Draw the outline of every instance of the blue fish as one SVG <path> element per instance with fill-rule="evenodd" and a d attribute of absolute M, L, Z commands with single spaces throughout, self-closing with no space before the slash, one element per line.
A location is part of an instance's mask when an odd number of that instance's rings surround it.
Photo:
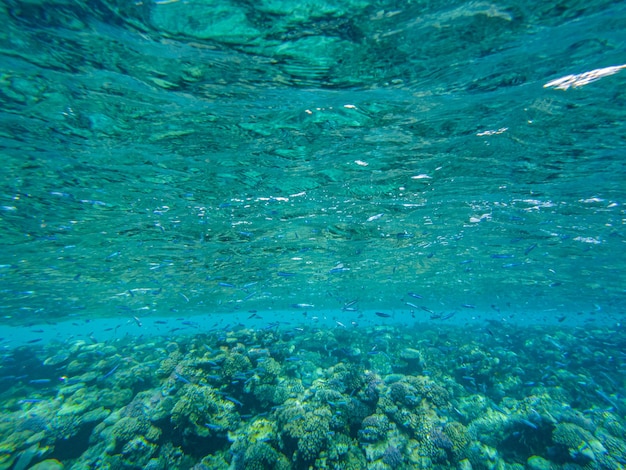
<path fill-rule="evenodd" d="M 233 403 L 238 406 L 242 407 L 243 405 L 243 403 L 236 399 L 230 396 L 225 396 L 224 398 L 229 401 Z"/>

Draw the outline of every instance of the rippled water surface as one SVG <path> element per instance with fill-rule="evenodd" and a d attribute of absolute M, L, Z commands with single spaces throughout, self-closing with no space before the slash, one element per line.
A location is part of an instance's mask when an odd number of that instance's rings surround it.
<path fill-rule="evenodd" d="M 457 2 L 279 2 L 149 1 L 139 2 L 3 2 L 1 43 L 2 247 L 0 254 L 3 316 L 14 323 L 107 315 L 231 312 L 235 310 L 291 309 L 295 303 L 336 310 L 357 298 L 361 309 L 407 311 L 407 292 L 423 296 L 418 306 L 439 313 L 460 312 L 467 303 L 486 315 L 620 314 L 624 304 L 625 78 L 626 7 L 620 2 L 519 3 Z"/>

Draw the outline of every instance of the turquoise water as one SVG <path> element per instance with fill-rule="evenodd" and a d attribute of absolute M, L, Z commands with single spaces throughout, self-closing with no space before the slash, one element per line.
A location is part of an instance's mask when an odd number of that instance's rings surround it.
<path fill-rule="evenodd" d="M 0 145 L 3 171 L 0 180 L 0 407 L 0 468 L 271 468 L 586 468 L 623 468 L 626 463 L 623 311 L 626 303 L 625 234 L 626 164 L 626 3 L 605 1 L 531 2 L 258 1 L 168 0 L 71 2 L 6 0 L 0 6 Z"/>

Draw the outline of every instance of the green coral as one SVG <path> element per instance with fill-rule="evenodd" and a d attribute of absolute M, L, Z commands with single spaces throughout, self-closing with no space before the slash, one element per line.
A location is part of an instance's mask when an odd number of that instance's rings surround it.
<path fill-rule="evenodd" d="M 552 438 L 555 443 L 564 446 L 573 460 L 577 462 L 584 463 L 594 461 L 600 456 L 607 453 L 603 445 L 588 431 L 575 424 L 569 423 L 558 423 L 554 429 L 552 434 Z"/>
<path fill-rule="evenodd" d="M 482 416 L 476 419 L 474 419 L 468 427 L 468 432 L 472 439 L 480 439 L 483 443 L 493 447 L 495 447 L 505 438 L 507 426 L 510 426 L 511 418 L 499 412 L 489 410 Z"/>
<path fill-rule="evenodd" d="M 158 446 L 142 436 L 136 436 L 125 444 L 120 452 L 123 456 L 128 464 L 144 467 L 158 450 Z"/>
<path fill-rule="evenodd" d="M 315 400 L 323 404 L 331 403 L 342 402 L 346 401 L 346 397 L 338 391 L 331 389 L 327 389 L 321 388 L 316 391 L 315 396 Z"/>
<path fill-rule="evenodd" d="M 241 451 L 235 455 L 235 468 L 244 468 L 247 470 L 287 470 L 291 467 L 289 462 L 285 456 L 265 442 L 256 442 L 247 446 Z"/>
<path fill-rule="evenodd" d="M 376 442 L 385 438 L 388 430 L 390 429 L 390 425 L 389 420 L 386 415 L 379 413 L 367 417 L 362 421 L 361 428 L 358 433 L 360 442 Z"/>
<path fill-rule="evenodd" d="M 64 466 L 62 463 L 55 459 L 48 459 L 31 466 L 29 470 L 63 470 Z"/>
<path fill-rule="evenodd" d="M 191 468 L 192 466 L 189 457 L 186 456 L 180 447 L 174 446 L 171 442 L 167 442 L 159 447 L 159 460 L 165 464 L 165 468 L 179 469 L 182 468 Z"/>
<path fill-rule="evenodd" d="M 243 373 L 248 371 L 252 368 L 252 364 L 250 360 L 244 355 L 240 353 L 233 353 L 228 355 L 225 359 L 223 364 L 222 371 L 223 376 L 227 379 L 231 379 L 235 374 L 239 373 Z"/>
<path fill-rule="evenodd" d="M 161 435 L 161 430 L 150 422 L 143 414 L 137 413 L 132 416 L 128 415 L 128 408 L 112 413 L 102 422 L 95 427 L 91 438 L 92 447 L 82 456 L 86 466 L 88 461 L 92 463 L 97 461 L 99 465 L 107 465 L 113 468 L 131 468 L 133 465 L 144 468 L 158 451 L 159 447 L 156 443 Z"/>
<path fill-rule="evenodd" d="M 182 430 L 187 434 L 194 434 L 198 436 L 207 437 L 217 429 L 224 430 L 234 430 L 239 421 L 239 416 L 235 410 L 235 405 L 229 401 L 224 400 L 216 394 L 212 387 L 206 386 L 202 387 L 190 384 L 186 384 L 179 392 L 176 397 L 177 400 L 171 412 L 171 422 L 178 428 Z"/>
<path fill-rule="evenodd" d="M 406 383 L 402 382 L 396 382 L 391 384 L 389 388 L 389 396 L 394 402 L 402 405 L 410 403 L 409 397 L 412 396 L 412 391 Z"/>
<path fill-rule="evenodd" d="M 290 394 L 289 389 L 283 384 L 277 385 L 265 384 L 255 385 L 253 392 L 254 396 L 261 402 L 262 406 L 273 405 L 277 405 L 285 402 L 289 398 Z"/>
<path fill-rule="evenodd" d="M 328 449 L 320 454 L 319 462 L 323 462 L 326 466 L 318 465 L 322 468 L 331 468 L 339 470 L 359 470 L 367 467 L 365 456 L 362 451 L 358 446 L 358 442 L 346 435 L 340 433 L 333 436 Z"/>
<path fill-rule="evenodd" d="M 462 424 L 458 422 L 449 422 L 443 429 L 443 433 L 449 438 L 452 443 L 451 451 L 454 457 L 458 461 L 463 460 L 466 456 L 469 439 L 467 428 Z"/>
<path fill-rule="evenodd" d="M 551 470 L 552 468 L 551 462 L 547 460 L 540 456 L 533 455 L 527 459 L 526 467 L 530 470 Z"/>
<path fill-rule="evenodd" d="M 619 437 L 626 436 L 626 426 L 624 426 L 619 418 L 612 413 L 608 412 L 603 412 L 601 418 L 601 424 L 603 428 L 604 428 L 614 436 Z"/>
<path fill-rule="evenodd" d="M 363 366 L 356 364 L 338 363 L 328 371 L 328 382 L 333 389 L 342 392 L 351 393 L 360 389 L 364 386 L 366 378 Z"/>
<path fill-rule="evenodd" d="M 136 438 L 145 437 L 148 441 L 156 442 L 160 436 L 161 433 L 160 429 L 152 425 L 148 420 L 135 417 L 126 416 L 121 418 L 115 422 L 110 430 L 110 435 L 112 439 L 111 446 L 109 449 L 110 453 L 114 453 L 118 452 L 129 442 Z"/>
<path fill-rule="evenodd" d="M 308 462 L 314 460 L 326 445 L 330 434 L 330 422 L 332 414 L 329 408 L 324 406 L 304 413 L 282 413 L 279 417 L 281 422 L 282 434 L 283 439 L 287 447 L 291 447 L 294 441 L 297 449 L 297 459 L 301 461 Z M 285 416 L 294 415 L 292 419 L 285 420 Z"/>
<path fill-rule="evenodd" d="M 271 358 L 266 358 L 260 365 L 261 370 L 262 368 L 262 373 L 259 373 L 260 379 L 261 384 L 269 384 L 274 383 L 280 375 L 281 371 L 281 366 L 275 359 Z"/>
<path fill-rule="evenodd" d="M 293 378 L 283 380 L 282 382 L 290 393 L 290 396 L 295 397 L 300 394 L 304 393 L 305 389 L 302 383 L 301 379 Z"/>
<path fill-rule="evenodd" d="M 362 365 L 358 364 L 352 364 L 347 375 L 344 379 L 346 385 L 348 390 L 351 394 L 364 387 L 367 383 L 368 378 Z"/>
<path fill-rule="evenodd" d="M 626 442 L 621 438 L 616 437 L 601 429 L 596 435 L 601 441 L 604 446 L 608 451 L 610 455 L 621 461 L 626 461 Z"/>
<path fill-rule="evenodd" d="M 449 405 L 450 401 L 450 394 L 447 389 L 446 389 L 426 376 L 407 376 L 405 380 L 416 392 L 417 396 L 426 398 L 435 405 L 439 407 L 443 407 Z"/>
<path fill-rule="evenodd" d="M 467 375 L 467 370 L 471 371 L 471 375 L 479 382 L 492 383 L 494 379 L 498 376 L 498 367 L 500 362 L 500 358 L 492 356 L 492 354 L 472 344 L 462 346 L 459 350 L 459 365 L 457 371 L 460 376 Z"/>
<path fill-rule="evenodd" d="M 496 449 L 480 442 L 474 441 L 467 447 L 468 459 L 471 464 L 472 469 L 477 470 L 491 470 L 497 468 L 502 468 L 502 466 L 498 467 L 500 460 L 498 453 Z"/>
<path fill-rule="evenodd" d="M 177 365 L 183 358 L 183 354 L 176 350 L 172 352 L 169 356 L 161 361 L 158 368 L 156 372 L 157 377 L 167 377 L 173 373 Z"/>

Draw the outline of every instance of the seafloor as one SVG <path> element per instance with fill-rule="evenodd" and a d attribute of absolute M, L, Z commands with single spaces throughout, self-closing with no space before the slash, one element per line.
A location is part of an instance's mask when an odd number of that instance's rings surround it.
<path fill-rule="evenodd" d="M 95 338 L 25 345 L 4 351 L 0 375 L 1 439 L 0 469 L 290 469 L 427 469 L 620 469 L 626 462 L 626 429 L 623 394 L 626 360 L 624 331 L 618 327 L 513 326 L 494 322 L 481 326 L 464 326 L 425 324 L 362 327 L 338 324 L 336 328 L 295 327 L 275 322 L 254 328 L 239 325 L 181 335 L 173 321 L 163 322 L 163 336 L 123 337 L 102 342 Z"/>

